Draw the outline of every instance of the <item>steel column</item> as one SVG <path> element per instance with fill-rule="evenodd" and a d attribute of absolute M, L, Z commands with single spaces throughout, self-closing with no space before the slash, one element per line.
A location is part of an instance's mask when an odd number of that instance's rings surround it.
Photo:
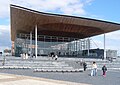
<path fill-rule="evenodd" d="M 105 33 L 104 34 L 104 59 L 106 59 L 106 44 Z"/>
<path fill-rule="evenodd" d="M 37 24 L 35 27 L 35 56 L 37 59 Z"/>
<path fill-rule="evenodd" d="M 32 58 L 32 30 L 30 33 L 30 58 Z"/>

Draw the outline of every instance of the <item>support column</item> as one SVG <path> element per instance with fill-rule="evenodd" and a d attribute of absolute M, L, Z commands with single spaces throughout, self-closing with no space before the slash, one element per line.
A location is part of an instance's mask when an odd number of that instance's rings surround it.
<path fill-rule="evenodd" d="M 81 38 L 79 41 L 79 49 L 81 52 Z"/>
<path fill-rule="evenodd" d="M 35 27 L 35 58 L 37 58 L 37 24 Z"/>
<path fill-rule="evenodd" d="M 104 61 L 106 58 L 106 44 L 105 33 L 104 34 Z"/>
<path fill-rule="evenodd" d="M 77 48 L 78 44 L 77 46 L 77 39 L 76 42 L 76 58 L 78 54 Z"/>
<path fill-rule="evenodd" d="M 30 58 L 32 58 L 32 30 L 30 33 Z"/>
<path fill-rule="evenodd" d="M 90 41 L 88 36 L 88 44 L 87 42 L 88 46 L 88 57 L 89 55 L 90 45 Z"/>
<path fill-rule="evenodd" d="M 74 37 L 74 58 L 75 56 L 75 52 L 76 48 L 75 43 L 76 45 L 75 39 Z"/>
<path fill-rule="evenodd" d="M 79 57 L 81 54 L 81 45 L 80 47 L 81 43 L 81 40 L 79 38 Z"/>

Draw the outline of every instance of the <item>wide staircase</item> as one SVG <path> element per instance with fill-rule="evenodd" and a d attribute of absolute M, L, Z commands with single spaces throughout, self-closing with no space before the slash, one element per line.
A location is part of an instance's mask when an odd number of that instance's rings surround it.
<path fill-rule="evenodd" d="M 76 68 L 72 65 L 70 63 L 74 64 L 76 62 L 72 61 L 72 62 L 69 60 L 65 60 L 61 59 L 55 60 L 51 58 L 47 57 L 38 57 L 36 60 L 35 58 L 29 59 L 22 59 L 19 57 L 12 57 L 11 55 L 11 57 L 1 58 L 0 68 L 3 69 L 31 69 L 36 72 L 78 72 L 83 71 L 83 68 L 79 66 L 79 67 Z M 4 60 L 4 64 L 3 62 Z"/>
<path fill-rule="evenodd" d="M 55 60 L 49 57 L 38 57 L 36 60 L 35 58 L 29 59 L 21 59 L 20 57 L 16 57 L 10 56 L 8 57 L 0 57 L 0 69 L 30 69 L 34 71 L 35 72 L 79 72 L 83 71 L 83 67 L 80 65 L 81 61 L 80 63 L 81 59 L 79 58 L 58 58 L 58 60 Z M 87 59 L 89 58 L 85 59 L 87 58 L 83 59 L 83 62 L 84 60 L 87 64 L 87 69 L 91 69 L 92 65 L 92 62 L 95 61 L 99 70 L 101 70 L 102 66 L 105 65 L 107 66 L 108 70 L 119 70 L 120 72 L 120 58 L 117 59 L 112 62 L 108 61 L 109 60 L 93 59 Z M 4 59 L 5 61 L 3 65 L 3 63 Z"/>

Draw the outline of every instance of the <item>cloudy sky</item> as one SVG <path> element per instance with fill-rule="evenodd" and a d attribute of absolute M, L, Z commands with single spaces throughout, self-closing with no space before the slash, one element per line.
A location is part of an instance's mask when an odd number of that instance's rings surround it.
<path fill-rule="evenodd" d="M 10 48 L 11 46 L 10 26 L 10 13 L 9 8 L 10 10 L 10 4 L 18 5 L 21 6 L 25 7 L 39 11 L 44 12 L 55 13 L 59 14 L 70 15 L 84 17 L 98 19 L 113 22 L 120 23 L 120 10 L 119 12 L 120 7 L 119 2 L 120 4 L 120 0 L 1 0 L 0 3 L 0 51 L 1 51 L 6 48 Z M 118 55 L 120 55 L 120 31 L 116 31 L 116 32 L 107 33 L 106 36 L 106 48 L 109 49 L 113 49 L 118 50 Z M 93 42 L 97 44 L 92 44 L 92 47 L 101 48 L 103 48 L 103 35 L 99 35 L 91 38 Z"/>

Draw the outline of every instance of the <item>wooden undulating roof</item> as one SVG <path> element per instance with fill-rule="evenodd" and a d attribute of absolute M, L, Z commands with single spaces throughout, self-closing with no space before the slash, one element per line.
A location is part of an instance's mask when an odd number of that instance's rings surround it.
<path fill-rule="evenodd" d="M 98 20 L 87 18 L 71 16 L 55 14 L 46 13 L 40 12 L 33 10 L 18 6 L 14 5 L 12 5 L 10 6 L 11 18 L 11 40 L 14 41 L 17 33 L 30 33 L 32 31 L 34 34 L 35 26 L 36 24 L 38 28 L 38 34 L 41 35 L 59 36 L 68 37 L 78 38 L 81 39 L 97 35 L 114 31 L 119 30 L 120 30 L 120 24 L 111 22 L 104 21 Z"/>

